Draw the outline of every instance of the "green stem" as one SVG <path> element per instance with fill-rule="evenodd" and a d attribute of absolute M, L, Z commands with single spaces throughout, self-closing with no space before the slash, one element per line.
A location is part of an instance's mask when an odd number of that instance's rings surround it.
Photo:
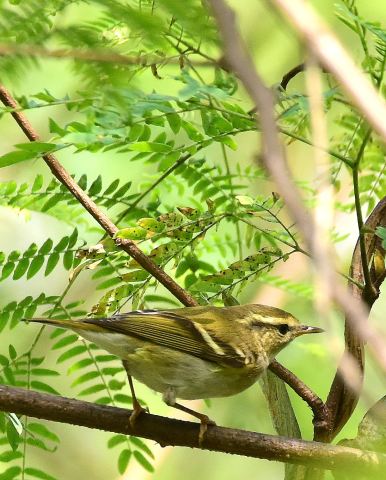
<path fill-rule="evenodd" d="M 292 244 L 275 235 L 271 232 L 266 229 L 264 229 L 243 218 L 236 215 L 233 215 L 234 218 L 236 218 L 240 221 L 268 235 L 273 239 L 282 243 L 288 246 L 301 253 L 306 254 L 304 250 L 300 248 L 298 244 L 295 241 L 295 245 Z M 291 238 L 293 238 L 292 235 Z"/>
<path fill-rule="evenodd" d="M 231 174 L 228 158 L 228 157 L 224 144 L 221 144 L 221 148 L 224 161 L 226 169 L 227 175 L 229 178 L 228 183 L 229 181 L 230 191 L 233 198 L 233 203 L 235 206 L 234 191 L 233 184 Z M 238 246 L 239 254 L 239 258 L 241 261 L 243 257 L 243 253 L 241 239 L 240 227 L 239 222 L 236 222 L 236 234 Z"/>
<path fill-rule="evenodd" d="M 219 292 L 209 297 L 209 300 L 218 296 L 231 289 L 232 289 L 239 284 L 247 280 L 251 277 L 266 269 L 270 267 L 279 261 L 280 261 L 285 257 L 297 252 L 297 250 L 293 250 L 291 251 L 286 253 L 286 254 L 279 257 L 265 265 L 242 278 L 236 281 L 227 287 L 223 289 Z"/>
<path fill-rule="evenodd" d="M 308 145 L 326 152 L 327 153 L 331 156 L 340 160 L 348 166 L 352 168 L 353 168 L 354 164 L 351 160 L 343 156 L 332 150 L 323 148 L 313 144 L 311 141 L 305 138 L 292 133 L 289 131 L 283 128 L 279 127 L 279 132 L 283 134 Z"/>
<path fill-rule="evenodd" d="M 155 182 L 151 184 L 149 188 L 144 191 L 131 205 L 120 214 L 116 221 L 117 224 L 123 220 L 128 213 L 132 210 L 152 191 L 166 178 L 181 165 L 185 162 L 193 155 L 189 153 L 183 156 L 167 169 Z"/>
<path fill-rule="evenodd" d="M 364 277 L 365 289 L 372 289 L 372 284 L 368 262 L 366 247 L 363 229 L 364 224 L 360 200 L 359 177 L 359 166 L 367 144 L 371 135 L 371 129 L 368 129 L 364 137 L 356 158 L 355 164 L 352 170 L 353 186 L 357 221 L 359 233 L 359 238 L 360 250 L 363 274 Z"/>

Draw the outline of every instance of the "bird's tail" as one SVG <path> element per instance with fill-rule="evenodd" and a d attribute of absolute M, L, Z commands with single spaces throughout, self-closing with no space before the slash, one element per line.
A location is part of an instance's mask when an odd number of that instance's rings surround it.
<path fill-rule="evenodd" d="M 27 323 L 32 322 L 40 323 L 58 327 L 70 329 L 72 328 L 76 328 L 81 329 L 83 324 L 81 319 L 77 320 L 64 319 L 44 318 L 36 317 L 38 318 L 23 319 L 23 321 Z"/>

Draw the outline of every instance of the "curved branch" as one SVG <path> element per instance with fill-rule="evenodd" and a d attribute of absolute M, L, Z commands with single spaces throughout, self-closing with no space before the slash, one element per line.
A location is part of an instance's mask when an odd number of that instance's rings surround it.
<path fill-rule="evenodd" d="M 129 435 L 133 435 L 154 440 L 162 445 L 183 446 L 284 462 L 322 467 L 328 469 L 346 469 L 350 465 L 363 472 L 380 472 L 386 470 L 386 455 L 356 449 L 269 435 L 247 431 L 211 426 L 207 430 L 202 447 L 199 447 L 199 424 L 167 418 L 149 414 L 143 414 L 136 421 L 135 431 L 131 428 L 129 420 L 130 410 L 102 405 L 6 386 L 0 386 L 0 410 L 21 414 L 53 421 L 76 425 Z"/>
<path fill-rule="evenodd" d="M 281 88 L 285 91 L 287 87 L 289 82 L 297 75 L 305 70 L 305 63 L 301 63 L 293 68 L 284 75 L 280 83 Z"/>
<path fill-rule="evenodd" d="M 359 398 L 358 393 L 353 391 L 347 387 L 340 373 L 340 367 L 338 367 L 326 404 L 331 414 L 332 424 L 332 430 L 330 433 L 330 439 L 334 438 L 342 428 L 350 417 L 358 402 Z M 386 276 L 386 271 L 378 272 L 372 263 L 370 267 L 370 278 L 373 289 L 360 289 L 357 284 L 364 284 L 364 277 L 361 258 L 360 238 L 358 239 L 353 254 L 350 270 L 350 276 L 356 283 L 350 282 L 349 287 L 351 293 L 355 298 L 360 299 L 367 304 L 370 310 L 379 295 L 380 291 L 380 287 Z M 366 253 L 366 257 L 371 261 L 374 255 L 379 254 L 384 256 L 386 252 L 383 248 L 381 239 L 374 234 L 376 227 L 381 226 L 386 227 L 386 197 L 384 197 L 374 209 L 367 220 L 364 225 L 363 233 Z M 345 351 L 344 356 L 348 354 L 354 359 L 363 377 L 364 367 L 364 343 L 362 338 L 353 328 L 349 318 L 346 317 L 345 324 Z"/>

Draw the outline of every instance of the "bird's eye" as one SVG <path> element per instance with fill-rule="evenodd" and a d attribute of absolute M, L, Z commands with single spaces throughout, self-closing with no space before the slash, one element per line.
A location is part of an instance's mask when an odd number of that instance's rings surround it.
<path fill-rule="evenodd" d="M 288 324 L 280 324 L 279 326 L 278 324 L 278 329 L 280 334 L 283 335 L 285 335 L 287 332 L 288 334 L 289 328 Z"/>

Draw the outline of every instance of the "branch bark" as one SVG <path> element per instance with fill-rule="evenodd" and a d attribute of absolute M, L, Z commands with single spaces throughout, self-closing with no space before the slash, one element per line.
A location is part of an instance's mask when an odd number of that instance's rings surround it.
<path fill-rule="evenodd" d="M 164 446 L 168 445 L 200 448 L 198 444 L 199 424 L 167 418 L 149 414 L 143 414 L 137 419 L 135 429 L 131 428 L 129 421 L 130 410 L 107 406 L 98 405 L 87 402 L 26 390 L 19 388 L 0 385 L 0 410 L 43 419 L 129 435 L 134 435 L 153 440 Z M 333 446 L 325 444 L 220 427 L 210 426 L 205 435 L 202 449 L 297 464 L 322 467 L 326 469 L 345 469 L 350 465 L 363 472 L 381 472 L 386 470 L 386 455 L 345 447 Z"/>

